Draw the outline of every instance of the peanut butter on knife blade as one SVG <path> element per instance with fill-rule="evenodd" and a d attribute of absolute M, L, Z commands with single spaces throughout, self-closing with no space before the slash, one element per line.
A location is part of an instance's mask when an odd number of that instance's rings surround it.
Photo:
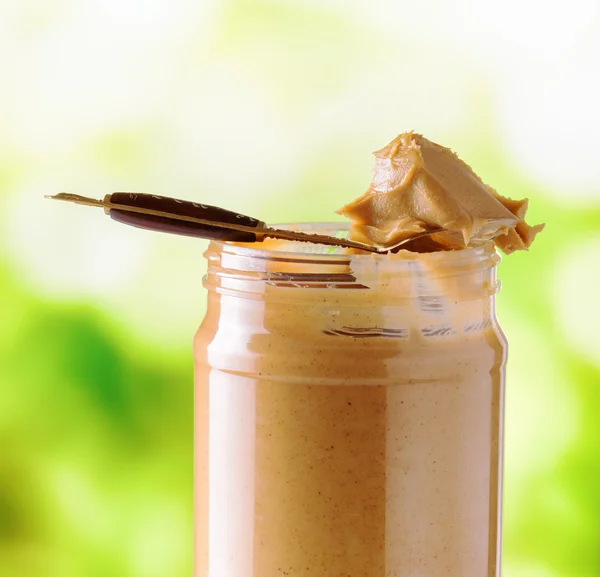
<path fill-rule="evenodd" d="M 494 239 L 495 244 L 507 254 L 517 250 L 527 249 L 545 225 L 530 226 L 524 221 L 528 200 L 516 201 L 503 197 L 481 180 L 465 162 L 449 149 L 439 145 L 414 132 L 408 132 L 400 135 L 382 149 L 377 151 L 372 184 L 363 195 L 336 211 L 352 220 L 350 239 L 383 247 L 391 246 L 420 232 L 436 229 L 444 230 L 411 244 L 411 250 L 422 251 L 441 250 L 465 247 L 473 240 Z"/>

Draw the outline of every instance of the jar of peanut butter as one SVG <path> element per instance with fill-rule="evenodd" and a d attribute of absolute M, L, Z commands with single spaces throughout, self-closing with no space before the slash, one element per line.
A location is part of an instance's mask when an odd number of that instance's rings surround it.
<path fill-rule="evenodd" d="M 207 251 L 208 310 L 195 340 L 195 577 L 499 577 L 504 384 L 506 341 L 495 317 L 496 267 L 499 259 L 492 242 L 461 250 L 420 253 L 405 251 L 389 255 L 349 254 L 343 250 L 292 242 L 268 241 L 258 246 L 212 242 Z M 312 225 L 312 232 L 335 234 L 339 225 Z"/>

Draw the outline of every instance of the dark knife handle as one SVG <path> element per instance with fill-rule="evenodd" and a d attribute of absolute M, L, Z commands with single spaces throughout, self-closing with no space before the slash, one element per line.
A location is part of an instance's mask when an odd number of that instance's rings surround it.
<path fill-rule="evenodd" d="M 246 242 L 258 242 L 257 235 L 251 232 L 238 231 L 220 227 L 218 223 L 226 223 L 256 228 L 261 228 L 265 224 L 257 219 L 214 206 L 150 194 L 120 192 L 116 192 L 104 199 L 112 203 L 164 212 L 171 214 L 192 217 L 214 222 L 215 225 L 202 224 L 160 216 L 127 211 L 126 209 L 110 208 L 109 215 L 116 221 L 140 228 L 194 237 L 225 241 Z"/>

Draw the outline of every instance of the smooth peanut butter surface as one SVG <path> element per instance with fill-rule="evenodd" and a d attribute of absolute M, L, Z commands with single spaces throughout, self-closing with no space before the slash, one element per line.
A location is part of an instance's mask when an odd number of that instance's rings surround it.
<path fill-rule="evenodd" d="M 371 186 L 363 195 L 337 211 L 353 221 L 350 228 L 350 239 L 384 247 L 389 247 L 420 232 L 438 229 L 443 231 L 411 244 L 411 250 L 426 251 L 461 248 L 475 241 L 494 239 L 495 244 L 506 254 L 529 247 L 544 225 L 530 226 L 525 221 L 528 199 L 516 201 L 503 197 L 481 180 L 465 162 L 449 149 L 432 142 L 419 134 L 408 132 L 400 135 L 385 147 L 375 153 L 376 159 Z"/>

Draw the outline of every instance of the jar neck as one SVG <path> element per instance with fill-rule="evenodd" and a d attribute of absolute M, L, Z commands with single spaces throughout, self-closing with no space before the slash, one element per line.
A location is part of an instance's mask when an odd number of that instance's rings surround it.
<path fill-rule="evenodd" d="M 396 305 L 411 299 L 421 301 L 424 306 L 435 307 L 443 303 L 491 298 L 500 288 L 496 276 L 496 266 L 500 259 L 492 242 L 461 250 L 430 253 L 416 253 L 405 251 L 386 255 L 364 254 L 350 254 L 344 249 L 290 242 L 269 240 L 260 245 L 252 245 L 212 242 L 205 254 L 208 261 L 208 269 L 204 284 L 209 290 L 242 298 L 270 301 L 303 302 L 353 306 Z M 345 230 L 338 225 L 304 225 L 302 229 L 327 234 L 339 234 Z"/>

